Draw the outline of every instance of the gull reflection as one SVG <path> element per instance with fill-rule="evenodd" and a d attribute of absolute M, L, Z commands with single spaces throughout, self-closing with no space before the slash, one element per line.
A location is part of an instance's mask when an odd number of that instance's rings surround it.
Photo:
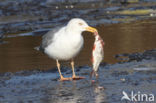
<path fill-rule="evenodd" d="M 85 103 L 90 102 L 95 103 L 106 102 L 106 98 L 105 91 L 104 87 L 100 86 L 98 82 L 90 83 L 90 81 L 86 80 L 82 80 L 84 81 L 74 81 L 70 82 L 72 81 L 66 82 L 60 82 L 54 86 L 50 90 L 49 89 L 47 94 L 51 95 L 48 102 L 45 103 L 80 103 L 84 102 Z M 47 100 L 47 99 L 48 98 L 44 99 Z M 54 85 L 53 83 L 52 85 Z"/>
<path fill-rule="evenodd" d="M 78 89 L 76 81 L 70 81 L 68 82 L 59 82 L 57 86 L 52 91 L 48 91 L 51 93 L 51 97 L 49 102 L 47 103 L 76 103 L 81 99 L 83 94 L 82 95 L 80 90 L 79 92 L 79 87 Z"/>

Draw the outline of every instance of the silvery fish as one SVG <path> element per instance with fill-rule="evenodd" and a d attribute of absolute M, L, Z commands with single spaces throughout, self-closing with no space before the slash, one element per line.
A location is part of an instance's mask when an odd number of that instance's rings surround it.
<path fill-rule="evenodd" d="M 93 76 L 97 76 L 95 77 L 98 78 L 98 73 L 97 73 L 99 66 L 102 61 L 104 57 L 104 47 L 103 49 L 104 43 L 102 39 L 99 35 L 98 32 L 96 32 L 94 33 L 95 39 L 92 51 L 92 64 L 93 68 L 92 66 L 93 69 L 91 73 L 91 77 Z"/>

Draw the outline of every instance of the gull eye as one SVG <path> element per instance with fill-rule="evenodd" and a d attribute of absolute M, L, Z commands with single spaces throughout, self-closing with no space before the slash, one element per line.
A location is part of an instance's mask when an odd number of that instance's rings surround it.
<path fill-rule="evenodd" d="M 79 23 L 80 26 L 84 25 L 82 24 L 84 23 Z"/>

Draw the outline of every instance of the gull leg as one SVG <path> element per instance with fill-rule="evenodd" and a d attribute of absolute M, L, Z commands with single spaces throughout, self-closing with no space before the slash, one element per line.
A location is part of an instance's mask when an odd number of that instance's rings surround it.
<path fill-rule="evenodd" d="M 74 69 L 74 61 L 72 59 L 71 64 L 73 75 L 73 77 L 76 77 Z"/>
<path fill-rule="evenodd" d="M 84 79 L 84 77 L 82 77 L 76 76 L 74 69 L 74 61 L 72 59 L 71 64 L 73 74 L 72 79 L 75 80 Z"/>
<path fill-rule="evenodd" d="M 60 77 L 60 81 L 63 81 L 72 80 L 72 78 L 64 78 L 61 72 L 60 68 L 60 64 L 58 60 L 56 60 L 56 62 L 58 70 Z"/>

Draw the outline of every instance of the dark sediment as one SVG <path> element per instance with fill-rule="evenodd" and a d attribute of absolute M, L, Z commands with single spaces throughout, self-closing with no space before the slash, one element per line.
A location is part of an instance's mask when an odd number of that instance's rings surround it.
<path fill-rule="evenodd" d="M 129 6 L 124 6 L 118 2 L 112 2 L 112 4 L 107 3 L 95 2 L 84 3 L 84 2 L 77 3 L 73 2 L 64 2 L 60 4 L 58 2 L 54 2 L 50 3 L 46 1 L 42 0 L 38 0 L 32 1 L 33 0 L 27 1 L 19 1 L 21 0 L 13 1 L 8 1 L 6 0 L 0 4 L 0 32 L 7 33 L 13 33 L 29 31 L 35 30 L 43 28 L 51 28 L 67 23 L 67 21 L 71 19 L 71 18 L 78 17 L 83 18 L 88 21 L 92 25 L 94 25 L 106 23 L 106 24 L 123 22 L 127 21 L 127 18 L 129 19 L 128 21 L 142 19 L 151 17 L 155 17 L 155 2 L 151 3 L 142 3 L 141 5 L 137 4 L 133 5 L 134 4 L 129 4 Z M 150 10 L 146 12 L 148 13 L 142 14 L 135 15 L 120 14 L 119 11 L 127 10 L 131 10 L 135 11 L 136 10 L 141 10 Z M 128 18 L 129 16 L 131 19 Z"/>

